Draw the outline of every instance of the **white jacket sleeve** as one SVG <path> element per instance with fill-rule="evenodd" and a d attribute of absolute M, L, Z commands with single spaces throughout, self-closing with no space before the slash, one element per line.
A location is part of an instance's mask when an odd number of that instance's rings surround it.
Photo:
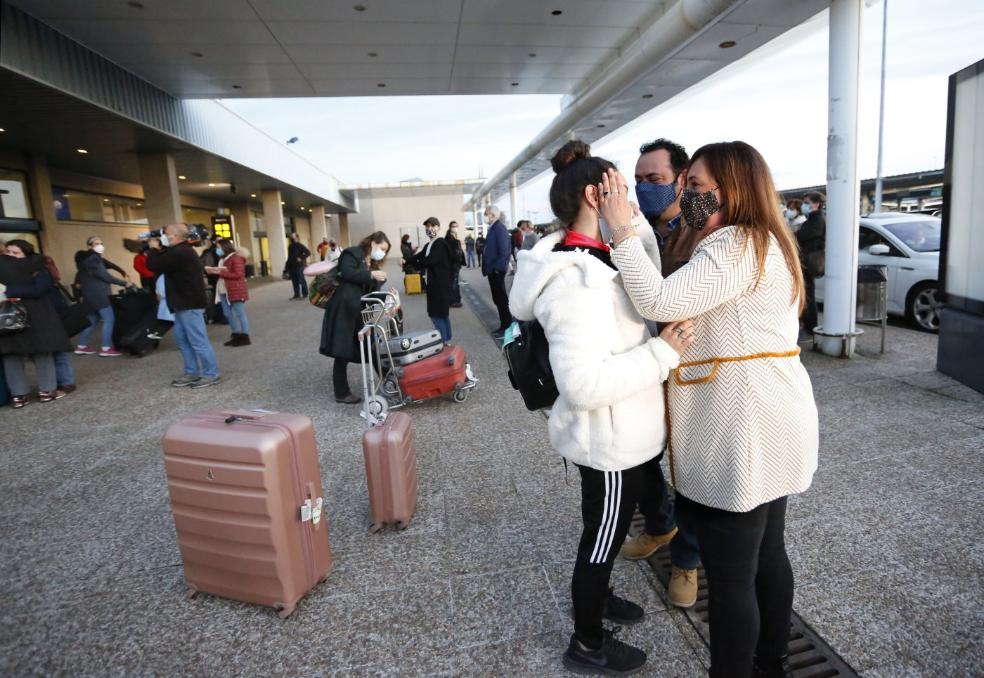
<path fill-rule="evenodd" d="M 664 278 L 648 256 L 638 238 L 627 239 L 613 251 L 612 258 L 621 273 L 624 286 L 639 313 L 646 318 L 663 322 L 691 319 L 723 304 L 750 288 L 758 278 L 753 245 L 740 239 L 733 232 L 722 234 L 703 247 L 699 247 L 690 261 L 669 277 Z"/>
<path fill-rule="evenodd" d="M 624 353 L 613 355 L 607 345 L 608 334 L 598 330 L 600 323 L 615 323 L 614 319 L 598 310 L 613 308 L 610 296 L 602 289 L 564 287 L 557 293 L 544 293 L 537 302 L 537 316 L 549 341 L 550 361 L 559 392 L 574 410 L 591 410 L 609 407 L 642 391 L 659 385 L 679 363 L 679 354 L 661 339 L 655 337 Z"/>

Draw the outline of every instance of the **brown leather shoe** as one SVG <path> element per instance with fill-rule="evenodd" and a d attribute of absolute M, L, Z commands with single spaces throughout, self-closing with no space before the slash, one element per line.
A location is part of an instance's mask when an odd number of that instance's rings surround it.
<path fill-rule="evenodd" d="M 357 404 L 362 402 L 362 398 L 350 393 L 350 394 L 341 398 L 336 398 L 336 403 L 349 404 Z"/>
<path fill-rule="evenodd" d="M 696 603 L 698 590 L 698 578 L 696 569 L 688 570 L 672 565 L 669 585 L 667 590 L 669 602 L 677 607 L 686 609 L 691 607 Z"/>
<path fill-rule="evenodd" d="M 670 532 L 659 535 L 651 535 L 644 532 L 632 539 L 626 542 L 622 547 L 620 553 L 622 557 L 631 560 L 638 560 L 647 558 L 671 541 L 677 532 L 677 528 L 674 527 Z"/>

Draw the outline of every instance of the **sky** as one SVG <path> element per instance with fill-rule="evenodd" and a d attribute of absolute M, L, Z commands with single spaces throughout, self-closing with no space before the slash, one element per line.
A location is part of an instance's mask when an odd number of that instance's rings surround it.
<path fill-rule="evenodd" d="M 467 179 L 491 176 L 523 149 L 560 111 L 560 96 L 507 96 L 391 97 L 271 100 L 223 100 L 224 104 L 276 138 L 299 137 L 294 149 L 340 179 L 346 185 L 411 180 Z M 826 157 L 828 42 L 826 11 L 593 144 L 592 153 L 615 161 L 630 177 L 641 142 L 667 136 L 692 151 L 707 142 L 741 139 L 755 146 L 768 161 L 779 189 L 824 183 Z M 943 167 L 948 75 L 984 58 L 984 3 L 979 0 L 890 0 L 889 11 L 883 169 L 885 176 Z M 859 170 L 861 177 L 873 177 L 876 171 L 881 35 L 883 3 L 877 2 L 864 12 L 859 130 Z M 551 219 L 547 194 L 552 175 L 548 172 L 520 187 L 515 218 Z M 498 205 L 509 212 L 509 196 L 502 196 Z"/>

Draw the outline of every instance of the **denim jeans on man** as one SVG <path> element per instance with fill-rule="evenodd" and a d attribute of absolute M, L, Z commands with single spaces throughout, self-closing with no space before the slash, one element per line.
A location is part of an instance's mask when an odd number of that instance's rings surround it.
<path fill-rule="evenodd" d="M 90 325 L 79 334 L 78 342 L 80 346 L 89 346 L 89 341 L 97 323 L 102 322 L 102 342 L 101 347 L 107 348 L 113 346 L 112 338 L 115 320 L 115 316 L 111 306 L 108 306 L 89 314 L 88 318 Z"/>
<path fill-rule="evenodd" d="M 75 385 L 74 371 L 72 363 L 72 354 L 65 352 L 55 352 L 53 357 L 57 380 L 57 384 L 60 388 L 62 386 Z"/>
<path fill-rule="evenodd" d="M 239 301 L 229 302 L 227 294 L 220 294 L 220 301 L 224 314 L 230 325 L 232 333 L 249 334 L 248 320 L 245 311 L 245 301 Z"/>
<path fill-rule="evenodd" d="M 671 563 L 680 568 L 689 570 L 696 569 L 700 564 L 699 548 L 694 527 L 686 522 L 686 516 L 675 510 L 674 503 L 670 501 L 669 493 L 658 457 L 644 464 L 646 482 L 639 501 L 639 507 L 645 518 L 645 532 L 650 535 L 661 535 L 670 532 L 675 526 L 679 530 L 670 543 Z"/>
<path fill-rule="evenodd" d="M 289 268 L 289 273 L 293 288 L 294 297 L 308 297 L 308 288 L 306 280 L 303 274 L 304 268 L 300 267 Z"/>
<path fill-rule="evenodd" d="M 436 330 L 438 330 L 441 335 L 442 339 L 445 343 L 449 343 L 452 338 L 452 331 L 449 317 L 440 318 L 432 317 L 431 320 Z"/>
<path fill-rule="evenodd" d="M 215 356 L 208 338 L 204 316 L 204 309 L 193 309 L 175 311 L 174 338 L 183 358 L 185 376 L 212 378 L 218 376 L 218 370 Z"/>

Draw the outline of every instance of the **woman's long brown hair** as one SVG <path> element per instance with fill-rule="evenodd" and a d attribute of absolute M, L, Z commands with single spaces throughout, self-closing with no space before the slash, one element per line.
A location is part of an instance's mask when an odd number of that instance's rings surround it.
<path fill-rule="evenodd" d="M 753 147 L 745 142 L 736 141 L 709 144 L 698 149 L 691 158 L 691 165 L 701 157 L 722 193 L 722 224 L 736 226 L 746 232 L 755 249 L 759 281 L 763 275 L 771 235 L 775 237 L 783 254 L 793 282 L 792 302 L 797 303 L 801 312 L 805 303 L 804 283 L 799 256 L 799 248 L 779 208 L 778 197 L 769 168 L 761 154 Z"/>

